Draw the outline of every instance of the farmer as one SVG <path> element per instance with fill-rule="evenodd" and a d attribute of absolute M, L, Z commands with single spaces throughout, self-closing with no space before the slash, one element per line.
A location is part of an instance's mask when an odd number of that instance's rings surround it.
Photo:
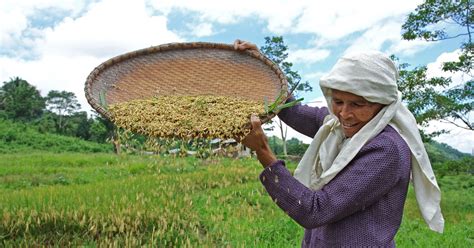
<path fill-rule="evenodd" d="M 320 86 L 329 107 L 316 108 L 300 104 L 281 111 L 277 116 L 294 129 L 314 139 L 305 153 L 292 176 L 286 167 L 284 161 L 278 160 L 272 152 L 262 129 L 260 120 L 255 116 L 251 117 L 252 131 L 241 143 L 255 151 L 264 169 L 260 176 L 260 180 L 276 204 L 305 229 L 302 247 L 395 247 L 394 237 L 400 226 L 409 182 L 411 176 L 421 214 L 430 228 L 438 232 L 443 232 L 444 222 L 440 207 L 440 192 L 414 118 L 407 108 L 401 102 L 401 94 L 397 89 L 398 70 L 391 59 L 379 52 L 363 52 L 342 56 L 328 74 L 320 79 Z M 257 49 L 255 45 L 244 41 L 236 40 L 234 45 L 237 50 Z"/>

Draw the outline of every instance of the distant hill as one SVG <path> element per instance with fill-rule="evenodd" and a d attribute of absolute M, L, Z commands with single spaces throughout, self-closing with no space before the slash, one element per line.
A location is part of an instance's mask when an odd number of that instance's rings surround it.
<path fill-rule="evenodd" d="M 112 146 L 109 144 L 102 144 L 86 141 L 78 138 L 46 133 L 41 133 L 29 125 L 0 119 L 0 153 L 9 153 L 24 152 L 39 151 L 62 152 L 112 152 Z"/>
<path fill-rule="evenodd" d="M 444 143 L 440 143 L 433 140 L 424 144 L 430 159 L 431 163 L 442 163 L 447 161 L 458 160 L 462 159 L 466 157 L 471 157 L 471 154 L 463 153 L 448 145 Z M 298 141 L 296 138 L 293 138 L 287 141 L 288 154 L 291 155 L 301 156 L 304 152 L 307 149 L 308 145 Z M 272 151 L 278 155 L 282 155 L 283 151 L 282 145 L 282 141 L 279 137 L 273 136 L 268 137 L 270 146 Z"/>
<path fill-rule="evenodd" d="M 439 143 L 433 140 L 428 143 L 425 143 L 425 147 L 428 153 L 430 160 L 432 163 L 443 162 L 453 160 L 457 160 L 461 159 L 465 157 L 469 157 L 472 155 L 465 153 L 463 153 L 448 145 L 444 143 Z"/>

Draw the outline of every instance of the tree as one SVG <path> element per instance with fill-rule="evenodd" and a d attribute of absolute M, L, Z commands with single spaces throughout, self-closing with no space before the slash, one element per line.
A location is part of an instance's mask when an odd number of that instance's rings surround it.
<path fill-rule="evenodd" d="M 113 144 L 115 153 L 120 154 L 121 150 L 121 142 L 124 138 L 122 134 L 123 132 L 112 122 L 108 119 L 103 117 L 95 111 L 95 117 L 91 126 L 90 135 L 90 139 L 99 142 L 110 142 Z"/>
<path fill-rule="evenodd" d="M 301 83 L 301 77 L 298 72 L 292 69 L 293 64 L 287 61 L 288 55 L 287 51 L 289 47 L 285 44 L 282 36 L 274 36 L 272 37 L 265 37 L 265 43 L 260 49 L 265 56 L 266 56 L 281 68 L 287 79 L 289 88 L 292 89 L 297 87 L 293 93 L 295 95 L 302 91 L 312 91 L 312 87 L 308 81 Z M 282 122 L 280 119 L 277 124 L 280 130 L 280 134 L 282 139 L 283 149 L 283 153 L 286 157 L 287 153 L 286 139 L 287 137 L 287 128 L 284 127 Z"/>
<path fill-rule="evenodd" d="M 288 152 L 290 155 L 299 156 L 303 156 L 305 152 L 309 146 L 309 144 L 306 144 L 294 137 L 287 141 L 288 148 Z"/>
<path fill-rule="evenodd" d="M 9 119 L 20 121 L 31 121 L 39 118 L 42 114 L 45 107 L 45 101 L 37 89 L 26 81 L 18 77 L 9 79 L 11 80 L 7 82 L 3 82 L 3 85 L 0 89 L 0 112 L 3 112 L 2 115 Z"/>
<path fill-rule="evenodd" d="M 74 113 L 72 116 L 68 117 L 73 124 L 70 131 L 69 131 L 71 135 L 77 137 L 81 138 L 85 140 L 90 140 L 91 136 L 91 127 L 93 120 L 94 119 L 89 119 L 86 111 L 81 111 Z"/>
<path fill-rule="evenodd" d="M 443 78 L 427 79 L 426 74 L 426 67 L 418 67 L 411 71 L 401 70 L 401 90 L 407 90 L 409 96 L 407 100 L 419 123 L 424 124 L 431 120 L 443 120 L 465 129 L 474 130 L 474 123 L 469 117 L 473 109 L 473 95 L 474 82 L 473 77 L 474 45 L 472 41 L 472 32 L 474 28 L 474 3 L 470 0 L 426 0 L 423 4 L 419 5 L 414 12 L 410 13 L 406 21 L 402 26 L 402 37 L 406 40 L 422 39 L 429 42 L 440 41 L 457 38 L 463 38 L 460 47 L 460 54 L 458 60 L 444 63 L 442 70 L 446 72 L 461 72 L 467 77 L 466 81 L 458 85 L 451 86 L 451 79 Z M 445 88 L 441 91 L 436 91 L 432 86 L 441 86 Z M 449 30 L 456 30 L 449 33 L 441 27 L 450 27 Z M 457 125 L 456 120 L 463 123 Z"/>
<path fill-rule="evenodd" d="M 417 67 L 411 70 L 407 69 L 410 65 L 406 63 L 399 63 L 399 73 L 398 88 L 403 94 L 403 102 L 405 102 L 408 108 L 413 114 L 418 124 L 423 127 L 426 127 L 431 120 L 441 119 L 440 118 L 441 111 L 438 110 L 442 108 L 440 99 L 443 97 L 442 93 L 438 92 L 437 88 L 448 86 L 451 82 L 450 78 L 441 77 L 427 78 L 427 67 L 423 66 Z M 445 130 L 439 130 L 436 132 L 428 134 L 422 130 L 422 136 L 425 141 L 427 141 L 432 137 L 440 134 L 446 132 Z M 391 57 L 393 61 L 399 62 L 398 58 L 393 55 Z"/>
<path fill-rule="evenodd" d="M 93 119 L 90 127 L 90 140 L 93 141 L 100 143 L 104 143 L 107 142 L 108 136 L 110 132 L 108 131 L 106 126 L 103 121 L 102 121 L 97 118 Z"/>
<path fill-rule="evenodd" d="M 57 127 L 59 133 L 64 134 L 65 132 L 65 128 L 69 119 L 64 117 L 68 116 L 72 116 L 77 110 L 79 110 L 81 106 L 78 102 L 77 98 L 73 92 L 61 91 L 52 90 L 48 94 L 46 98 L 46 103 L 49 110 L 57 115 L 56 121 Z"/>
<path fill-rule="evenodd" d="M 40 115 L 42 116 L 33 122 L 33 123 L 37 130 L 41 133 L 56 133 L 56 131 L 55 114 L 47 111 Z"/>
<path fill-rule="evenodd" d="M 282 140 L 276 136 L 271 136 L 267 138 L 271 149 L 275 155 L 279 155 L 283 153 L 283 149 Z"/>

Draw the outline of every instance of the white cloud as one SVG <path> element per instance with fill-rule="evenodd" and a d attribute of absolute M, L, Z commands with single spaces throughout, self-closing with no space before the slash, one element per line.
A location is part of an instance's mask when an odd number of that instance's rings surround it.
<path fill-rule="evenodd" d="M 0 44 L 5 47 L 11 47 L 15 43 L 14 41 L 18 39 L 20 35 L 22 30 L 26 29 L 27 25 L 27 18 L 20 13 L 16 12 L 12 12 L 6 13 L 2 11 L 0 14 L 0 23 L 15 23 L 15 25 L 0 25 Z"/>
<path fill-rule="evenodd" d="M 85 99 L 84 92 L 84 83 L 89 73 L 98 65 L 111 57 L 133 50 L 163 43 L 183 41 L 180 37 L 167 29 L 167 19 L 163 16 L 151 16 L 146 7 L 144 1 L 121 1 L 105 0 L 100 2 L 92 4 L 87 12 L 80 16 L 73 19 L 69 17 L 61 21 L 58 25 L 40 30 L 41 34 L 31 41 L 34 46 L 28 48 L 30 53 L 34 50 L 37 55 L 34 60 L 23 60 L 22 56 L 12 57 L 0 56 L 0 81 L 3 82 L 17 76 L 27 80 L 30 84 L 35 85 L 44 96 L 51 90 L 63 90 L 70 91 L 75 93 L 84 109 L 91 110 Z"/>
<path fill-rule="evenodd" d="M 303 78 L 310 80 L 314 80 L 318 79 L 323 76 L 327 74 L 329 72 L 313 72 L 315 73 L 311 73 L 305 74 L 304 73 Z"/>
<path fill-rule="evenodd" d="M 400 35 L 399 33 L 401 24 L 393 21 L 383 22 L 371 27 L 355 40 L 350 47 L 346 49 L 345 53 L 349 53 L 354 51 L 365 50 L 381 50 L 383 44 L 388 41 L 396 41 L 400 40 Z"/>
<path fill-rule="evenodd" d="M 29 33 L 28 28 L 31 28 L 32 23 L 28 20 L 36 13 L 40 10 L 52 8 L 65 11 L 74 16 L 79 12 L 82 11 L 85 6 L 85 2 L 78 0 L 24 0 L 20 1 L 16 0 L 2 0 L 0 3 L 0 23 L 4 24 L 0 26 L 0 43 L 3 48 L 11 48 L 19 43 L 23 43 L 22 33 L 24 32 Z"/>
<path fill-rule="evenodd" d="M 213 27 L 214 26 L 210 23 L 201 23 L 199 24 L 191 24 L 187 25 L 188 27 L 191 31 L 191 35 L 192 35 L 199 38 L 199 37 L 203 37 L 210 36 L 214 34 Z"/>
<path fill-rule="evenodd" d="M 429 48 L 431 46 L 435 45 L 435 42 L 428 42 L 421 40 L 413 40 L 409 41 L 405 40 L 399 40 L 397 41 L 393 41 L 393 42 L 387 51 L 388 54 L 394 54 L 400 56 L 412 57 L 413 56 L 425 49 Z"/>
<path fill-rule="evenodd" d="M 252 17 L 256 17 L 264 19 L 268 21 L 268 29 L 273 32 L 280 33 L 291 28 L 293 21 L 301 12 L 308 1 L 301 1 L 279 0 L 270 2 L 264 1 L 243 0 L 236 2 L 223 3 L 222 1 L 210 0 L 193 1 L 187 0 L 151 0 L 150 5 L 164 13 L 169 13 L 173 10 L 190 11 L 198 13 L 201 20 L 206 20 L 216 22 L 222 24 L 229 24 L 238 22 L 241 18 Z"/>
<path fill-rule="evenodd" d="M 309 0 L 293 1 L 286 0 L 272 1 L 270 8 L 269 2 L 244 0 L 231 4 L 210 0 L 195 1 L 183 0 L 159 0 L 117 1 L 105 0 L 88 5 L 88 13 L 77 19 L 66 19 L 59 25 L 46 30 L 44 35 L 48 37 L 48 42 L 55 45 L 55 49 L 62 46 L 81 52 L 93 53 L 109 51 L 114 52 L 120 51 L 127 47 L 137 48 L 143 45 L 147 46 L 165 39 L 157 39 L 156 34 L 169 37 L 173 36 L 166 28 L 166 15 L 173 10 L 178 10 L 184 13 L 190 11 L 198 14 L 200 24 L 193 28 L 194 35 L 198 37 L 208 36 L 213 33 L 211 21 L 223 24 L 235 23 L 246 17 L 258 18 L 267 22 L 268 30 L 277 34 L 294 33 L 306 33 L 318 35 L 318 40 L 332 41 L 355 32 L 364 30 L 368 27 L 375 26 L 389 16 L 402 16 L 414 9 L 419 1 L 406 0 L 397 2 L 391 1 L 366 0 L 358 1 L 333 1 L 317 2 Z M 0 40 L 11 40 L 14 35 L 19 36 L 26 27 L 26 19 L 35 9 L 51 7 L 66 9 L 70 11 L 84 8 L 84 1 L 74 0 L 63 1 L 57 0 L 50 0 L 34 1 L 19 1 L 23 3 L 14 13 L 24 13 L 15 18 L 17 25 L 11 25 L 8 30 L 0 30 Z M 151 10 L 146 7 L 151 7 L 165 15 L 162 16 L 151 16 Z M 399 36 L 398 32 L 384 32 L 382 36 Z M 14 0 L 7 0 L 4 9 L 10 9 Z M 128 35 L 119 35 L 120 32 Z M 175 40 L 180 39 L 174 35 Z"/>
<path fill-rule="evenodd" d="M 190 11 L 197 12 L 202 20 L 214 21 L 223 24 L 236 23 L 240 18 L 251 17 L 257 17 L 267 21 L 267 27 L 269 31 L 279 34 L 290 33 L 306 33 L 315 34 L 323 38 L 334 40 L 355 32 L 364 30 L 368 27 L 375 25 L 389 16 L 395 16 L 406 15 L 410 11 L 414 10 L 421 0 L 382 1 L 378 0 L 343 1 L 342 0 L 326 1 L 300 0 L 301 1 L 279 0 L 275 0 L 270 3 L 266 1 L 243 0 L 229 4 L 222 4 L 222 2 L 210 0 L 193 1 L 181 0 L 155 0 L 150 2 L 151 5 L 164 13 L 169 13 L 173 10 Z"/>
<path fill-rule="evenodd" d="M 39 60 L 31 61 L 27 61 L 11 58 L 0 58 L 0 77 L 2 81 L 7 81 L 11 78 L 18 76 L 36 87 L 41 93 L 45 97 L 50 90 L 62 90 L 74 92 L 84 110 L 92 110 L 85 98 L 84 89 L 84 84 L 87 77 L 94 67 L 102 62 L 100 59 L 89 56 L 77 56 L 72 59 L 62 56 L 48 55 Z"/>
<path fill-rule="evenodd" d="M 388 43 L 389 45 L 385 52 L 390 55 L 394 54 L 398 56 L 413 56 L 414 54 L 435 44 L 435 43 L 418 40 L 410 41 L 402 40 L 401 34 L 402 19 L 398 17 L 398 19 L 382 21 L 378 24 L 370 27 L 360 36 L 354 41 L 350 47 L 346 49 L 345 53 L 364 50 L 383 50 L 383 46 Z"/>
<path fill-rule="evenodd" d="M 324 49 L 311 48 L 309 49 L 301 49 L 292 51 L 289 53 L 288 60 L 294 63 L 300 63 L 309 64 L 324 60 L 325 59 L 331 54 L 330 50 Z"/>
<path fill-rule="evenodd" d="M 421 0 L 414 1 L 410 0 L 398 1 L 360 0 L 358 1 L 327 1 L 321 2 L 313 1 L 309 1 L 303 13 L 297 22 L 294 32 L 304 32 L 317 34 L 323 37 L 335 40 L 357 31 L 362 31 L 369 27 L 376 25 L 388 17 L 393 16 L 405 15 L 410 11 L 414 10 Z M 387 35 L 385 32 L 383 35 Z"/>
<path fill-rule="evenodd" d="M 43 54 L 61 54 L 66 56 L 85 55 L 91 55 L 101 57 L 110 57 L 124 52 L 167 42 L 177 42 L 182 40 L 180 37 L 167 29 L 167 18 L 163 16 L 153 16 L 143 0 L 129 1 L 117 1 L 105 0 L 90 4 L 87 9 L 77 16 L 78 10 L 85 9 L 85 1 L 75 1 L 71 0 L 63 1 L 43 0 L 41 1 L 20 1 L 18 6 L 9 1 L 0 3 L 0 21 L 13 25 L 0 25 L 0 42 L 3 48 L 18 49 L 17 57 L 26 48 L 30 54 L 34 50 L 37 56 Z M 33 28 L 29 18 L 36 15 L 40 10 L 49 8 L 68 11 L 69 16 L 59 21 L 57 25 L 49 27 Z"/>
<path fill-rule="evenodd" d="M 107 24 L 108 29 L 100 29 L 107 34 L 114 33 L 118 27 L 123 26 L 123 31 L 131 31 L 130 25 L 139 30 L 150 26 L 134 24 L 143 24 L 143 19 L 150 15 L 145 9 L 147 5 L 166 15 L 173 10 L 178 10 L 184 12 L 189 11 L 197 13 L 200 19 L 224 24 L 235 23 L 243 18 L 250 17 L 259 18 L 267 22 L 267 27 L 269 31 L 280 34 L 289 33 L 305 33 L 316 34 L 322 39 L 334 40 L 355 32 L 364 30 L 368 27 L 374 26 L 390 16 L 403 16 L 414 9 L 420 1 L 405 0 L 401 1 L 385 1 L 373 0 L 349 1 L 327 1 L 321 2 L 309 0 L 294 1 L 284 0 L 275 0 L 270 4 L 264 1 L 243 0 L 232 4 L 223 4 L 219 1 L 211 0 L 194 1 L 184 0 L 150 0 L 145 4 L 144 0 L 132 1 L 113 1 L 105 0 L 89 5 L 89 21 L 83 19 L 83 26 L 97 24 L 103 27 Z M 7 16 L 6 13 L 15 13 L 19 16 L 12 18 L 16 24 L 3 26 L 5 30 L 0 29 L 0 36 L 4 39 L 11 33 L 20 34 L 20 31 L 26 28 L 26 17 L 32 14 L 35 9 L 51 7 L 65 9 L 70 11 L 84 9 L 85 1 L 74 0 L 60 1 L 62 0 L 19 1 L 23 4 L 13 4 L 14 0 L 4 0 L 1 9 L 5 10 L 2 16 Z M 81 29 L 90 34 L 96 34 L 92 31 Z M 94 14 L 101 12 L 101 16 Z M 139 11 L 142 15 L 136 15 Z M 203 35 L 201 32 L 196 35 Z M 209 24 L 205 24 L 207 29 Z"/>
<path fill-rule="evenodd" d="M 466 153 L 471 153 L 474 148 L 474 132 L 457 127 L 454 125 L 446 122 L 438 121 L 432 121 L 427 128 L 428 133 L 445 129 L 451 131 L 447 134 L 440 135 L 434 139 L 438 141 L 445 143 L 457 149 Z M 447 87 L 453 87 L 462 84 L 468 80 L 472 80 L 472 76 L 464 74 L 460 72 L 453 73 L 451 72 L 446 72 L 442 70 L 442 64 L 445 62 L 458 60 L 460 54 L 460 50 L 454 50 L 456 51 L 442 53 L 434 62 L 427 64 L 427 77 L 451 77 L 452 83 Z M 472 111 L 467 118 L 472 121 L 474 117 L 474 113 Z M 459 121 L 454 121 L 459 125 L 464 126 L 463 123 L 459 123 Z M 442 88 L 438 86 L 438 90 L 442 90 Z"/>
<path fill-rule="evenodd" d="M 38 44 L 43 53 L 54 54 L 60 54 L 68 56 L 85 55 L 89 55 L 99 57 L 109 57 L 133 50 L 169 42 L 178 42 L 182 39 L 167 29 L 167 19 L 163 16 L 151 16 L 149 13 L 143 0 L 131 2 L 127 1 L 121 1 L 105 0 L 91 5 L 90 10 L 80 17 L 75 19 L 67 18 L 56 27 L 45 30 L 45 39 L 40 41 Z"/>
<path fill-rule="evenodd" d="M 431 121 L 426 129 L 429 133 L 442 130 L 442 129 L 449 130 L 449 133 L 440 135 L 434 138 L 437 142 L 445 143 L 453 147 L 462 152 L 471 154 L 472 151 L 474 151 L 474 132 L 470 130 L 465 129 L 456 127 L 450 123 L 439 121 Z M 473 117 L 471 113 L 471 121 Z"/>
<path fill-rule="evenodd" d="M 472 76 L 465 74 L 461 72 L 447 72 L 442 70 L 443 63 L 451 61 L 459 61 L 459 56 L 461 51 L 459 49 L 452 52 L 447 52 L 440 54 L 434 62 L 427 64 L 427 77 L 431 78 L 434 77 L 451 77 L 453 83 L 448 87 L 450 87 L 462 84 L 468 80 L 472 80 Z"/>

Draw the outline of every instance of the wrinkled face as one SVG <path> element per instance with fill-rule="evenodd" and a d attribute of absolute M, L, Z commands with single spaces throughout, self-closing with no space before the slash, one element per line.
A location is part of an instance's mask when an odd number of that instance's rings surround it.
<path fill-rule="evenodd" d="M 339 120 L 342 126 L 343 132 L 346 137 L 351 137 L 354 135 L 366 124 L 382 109 L 384 105 L 377 103 L 373 103 L 369 102 L 362 97 L 348 92 L 340 91 L 336 90 L 332 90 L 332 108 L 333 112 Z"/>

